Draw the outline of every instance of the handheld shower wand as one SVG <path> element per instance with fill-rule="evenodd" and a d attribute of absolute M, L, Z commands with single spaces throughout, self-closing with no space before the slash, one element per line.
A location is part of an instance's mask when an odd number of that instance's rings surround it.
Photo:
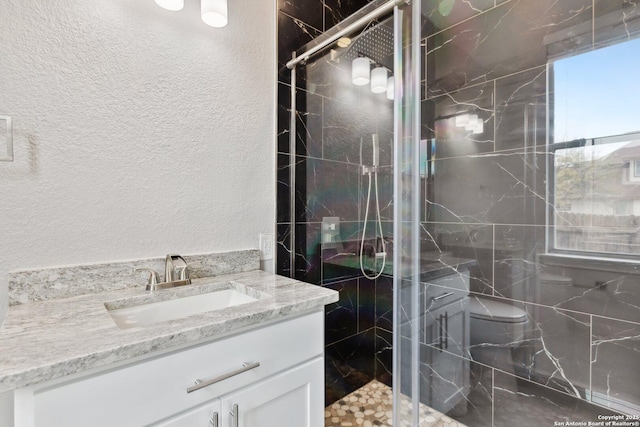
<path fill-rule="evenodd" d="M 383 233 L 380 211 L 377 175 L 379 164 L 379 139 L 377 134 L 372 134 L 372 145 L 373 151 L 371 168 L 363 165 L 363 175 L 367 174 L 369 178 L 366 207 L 365 212 L 363 230 L 361 241 L 359 258 L 360 260 L 360 268 L 363 275 L 370 280 L 376 279 L 381 276 L 386 265 L 386 246 Z M 382 258 L 382 263 L 380 268 L 375 275 L 371 276 L 367 273 L 364 264 L 364 244 L 368 219 L 371 195 L 372 179 L 372 174 L 375 185 L 375 194 L 377 217 L 377 224 L 380 232 L 381 252 L 378 252 L 378 245 L 375 245 L 375 259 Z M 362 138 L 361 140 L 361 153 L 362 151 Z"/>

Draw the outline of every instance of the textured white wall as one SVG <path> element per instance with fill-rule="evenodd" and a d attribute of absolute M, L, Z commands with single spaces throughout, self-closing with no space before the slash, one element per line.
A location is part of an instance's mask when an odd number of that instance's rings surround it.
<path fill-rule="evenodd" d="M 7 272 L 16 269 L 162 256 L 170 252 L 192 254 L 258 247 L 258 233 L 273 233 L 275 219 L 274 122 L 275 76 L 275 1 L 235 0 L 229 2 L 229 26 L 219 30 L 204 25 L 199 18 L 199 0 L 186 0 L 183 12 L 168 12 L 155 5 L 154 0 L 3 0 L 0 16 L 0 115 L 14 116 L 15 163 L 0 163 L 0 321 L 6 308 Z"/>

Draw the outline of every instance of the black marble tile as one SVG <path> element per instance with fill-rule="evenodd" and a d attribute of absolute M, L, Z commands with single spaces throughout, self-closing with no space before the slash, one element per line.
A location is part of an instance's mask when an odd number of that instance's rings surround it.
<path fill-rule="evenodd" d="M 435 149 L 432 155 L 438 158 L 454 157 L 489 152 L 493 151 L 494 133 L 494 86 L 492 82 L 440 96 L 432 100 L 435 106 L 433 122 L 427 124 L 428 128 L 434 130 L 436 140 Z M 467 130 L 461 121 L 470 117 L 483 122 L 475 130 Z"/>
<path fill-rule="evenodd" d="M 356 335 L 358 331 L 358 279 L 351 280 L 325 285 L 328 288 L 339 292 L 339 301 L 326 306 L 325 309 L 325 342 L 327 346 L 341 340 Z"/>
<path fill-rule="evenodd" d="M 315 57 L 305 65 L 307 87 L 307 91 L 317 94 L 326 98 L 339 99 L 344 95 L 355 90 L 351 77 L 351 61 L 341 56 L 336 58 L 334 53 L 333 55 L 330 50 L 326 53 Z M 341 51 L 340 51 L 339 54 L 347 55 Z"/>
<path fill-rule="evenodd" d="M 546 228 L 542 226 L 515 226 L 495 225 L 494 254 L 494 287 L 496 295 L 522 301 L 539 302 L 536 297 L 539 292 L 546 292 L 539 287 L 538 279 L 539 275 L 542 270 L 537 261 L 537 254 L 545 252 L 545 238 Z"/>
<path fill-rule="evenodd" d="M 375 331 L 376 335 L 375 374 L 375 378 L 379 381 L 389 386 L 392 386 L 393 360 L 393 354 L 392 347 L 393 343 L 392 336 L 392 332 L 377 327 Z"/>
<path fill-rule="evenodd" d="M 472 292 L 493 295 L 493 271 L 494 253 L 493 240 L 493 225 L 471 224 L 439 224 L 427 223 L 422 226 L 428 231 L 431 238 L 435 240 L 437 250 L 449 252 L 455 257 L 475 260 L 476 264 L 469 268 L 469 287 Z"/>
<path fill-rule="evenodd" d="M 454 413 L 463 412 L 468 405 L 467 396 L 470 390 L 470 364 L 469 360 L 452 353 L 441 351 L 425 345 L 421 345 L 421 351 L 420 376 L 421 380 L 420 401 L 439 412 L 446 413 L 450 412 Z"/>
<path fill-rule="evenodd" d="M 594 36 L 594 42 L 597 47 L 635 38 L 640 34 L 640 2 L 637 0 L 594 0 L 594 15 L 595 19 L 594 24 L 595 31 Z"/>
<path fill-rule="evenodd" d="M 358 331 L 362 332 L 374 327 L 376 322 L 375 312 L 376 310 L 376 280 L 371 280 L 361 276 L 358 280 Z"/>
<path fill-rule="evenodd" d="M 324 103 L 323 116 L 323 156 L 327 159 L 358 164 L 371 164 L 372 154 L 372 135 L 377 133 L 377 126 L 376 115 L 380 102 L 391 108 L 386 99 L 374 98 L 369 96 L 370 92 L 367 87 L 352 86 L 351 92 L 345 91 L 343 96 L 338 99 L 326 99 Z M 354 92 L 362 92 L 362 96 L 355 96 Z M 387 144 L 386 137 L 384 143 Z"/>
<path fill-rule="evenodd" d="M 321 225 L 316 223 L 296 223 L 295 248 L 295 279 L 315 284 L 320 284 L 321 278 L 321 250 L 320 246 L 321 232 Z"/>
<path fill-rule="evenodd" d="M 592 391 L 591 400 L 601 405 L 619 409 L 630 414 L 638 414 L 640 410 L 640 383 L 637 376 L 640 371 L 640 324 L 636 324 L 597 317 L 593 318 L 592 356 Z"/>
<path fill-rule="evenodd" d="M 341 221 L 358 221 L 359 199 L 358 194 L 360 174 L 359 166 L 343 163 L 311 158 L 298 158 L 296 165 L 296 206 L 298 221 L 303 222 L 321 222 L 323 217 L 335 216 L 340 217 Z"/>
<path fill-rule="evenodd" d="M 389 167 L 381 167 L 377 174 L 368 175 L 364 175 L 361 180 L 361 220 L 364 221 L 366 212 L 367 200 L 369 203 L 369 209 L 367 219 L 367 237 L 380 236 L 380 226 L 376 221 L 380 218 L 384 221 L 388 222 L 393 220 L 393 168 Z M 378 206 L 380 210 L 378 216 Z"/>
<path fill-rule="evenodd" d="M 325 407 L 373 380 L 375 376 L 375 336 L 374 329 L 369 330 L 325 347 Z"/>
<path fill-rule="evenodd" d="M 393 278 L 390 276 L 384 276 L 384 275 L 376 280 L 376 290 L 375 313 L 375 325 L 380 330 L 393 331 Z"/>
<path fill-rule="evenodd" d="M 301 20 L 278 10 L 278 80 L 285 83 L 291 83 L 291 70 L 286 68 L 286 63 L 292 59 L 292 53 L 299 49 L 306 44 L 321 34 L 321 30 L 307 24 Z M 298 84 L 303 84 L 304 80 L 304 73 L 298 73 L 299 79 L 297 79 Z"/>
<path fill-rule="evenodd" d="M 283 154 L 277 153 L 277 186 L 276 190 L 277 212 L 277 223 L 283 223 L 290 222 L 291 217 L 290 210 L 291 197 L 290 176 L 290 156 L 287 154 Z"/>
<path fill-rule="evenodd" d="M 627 273 L 623 271 L 616 272 L 617 267 L 612 263 L 612 268 L 599 270 L 593 268 L 591 260 L 585 259 L 582 267 L 560 267 L 554 266 L 545 268 L 554 274 L 559 274 L 570 278 L 574 281 L 571 285 L 554 284 L 546 285 L 546 293 L 541 293 L 541 301 L 547 304 L 578 311 L 636 322 L 640 322 L 640 290 L 637 285 L 637 275 Z"/>
<path fill-rule="evenodd" d="M 433 161 L 433 184 L 432 199 L 427 202 L 431 204 L 431 219 L 441 222 L 522 224 L 534 223 L 540 215 L 544 219 L 544 209 L 546 208 L 544 186 L 540 187 L 544 181 L 545 165 L 545 153 L 538 153 L 534 151 L 511 151 L 437 160 Z M 535 209 L 536 214 L 533 218 L 527 211 Z"/>
<path fill-rule="evenodd" d="M 461 407 L 447 413 L 448 416 L 468 426 L 487 427 L 492 427 L 493 389 L 493 370 L 477 363 L 470 362 L 470 372 L 469 391 L 466 401 L 466 405 L 463 403 Z"/>
<path fill-rule="evenodd" d="M 494 6 L 494 0 L 470 0 L 466 1 L 444 0 L 422 0 L 422 11 L 423 17 L 427 19 L 427 24 L 423 28 L 422 37 L 427 37 L 438 31 L 446 29 L 464 20 L 474 16 Z"/>
<path fill-rule="evenodd" d="M 501 5 L 433 36 L 428 39 L 427 74 L 427 88 L 434 94 L 453 91 L 467 85 L 490 80 L 546 64 L 549 55 L 565 54 L 582 49 L 583 44 L 590 45 L 592 36 L 589 32 L 575 36 L 569 29 L 579 24 L 589 26 L 592 13 L 590 0 L 570 0 L 559 2 L 552 0 L 544 0 L 532 2 L 514 0 Z M 565 37 L 553 46 L 554 51 L 550 53 L 544 37 L 552 33 L 562 33 Z"/>
<path fill-rule="evenodd" d="M 322 157 L 322 135 L 323 131 L 322 127 L 323 119 L 323 98 L 315 94 L 299 89 L 296 93 L 296 154 L 300 156 Z"/>
<path fill-rule="evenodd" d="M 277 144 L 279 153 L 290 153 L 290 128 L 291 106 L 291 86 L 280 82 L 278 82 L 278 97 L 277 126 Z"/>
<path fill-rule="evenodd" d="M 323 253 L 322 278 L 323 284 L 327 284 L 341 281 L 349 279 L 355 279 L 362 276 L 362 274 L 359 268 L 355 268 L 343 266 L 332 263 L 332 259 L 341 256 L 338 254 L 345 253 L 341 248 L 331 248 L 327 249 L 323 249 Z M 349 252 L 349 253 L 358 254 L 357 249 Z"/>
<path fill-rule="evenodd" d="M 277 274 L 289 277 L 291 276 L 291 266 L 290 255 L 292 250 L 291 233 L 291 224 L 287 223 L 285 224 L 277 224 L 277 236 L 276 259 L 276 272 Z"/>
<path fill-rule="evenodd" d="M 496 371 L 494 379 L 494 427 L 504 427 L 517 425 L 526 426 L 530 425 L 543 426 L 552 426 L 569 421 L 576 423 L 600 422 L 598 415 L 614 415 L 614 412 L 592 405 L 585 401 L 524 380 L 519 380 L 507 374 Z"/>
<path fill-rule="evenodd" d="M 544 146 L 546 142 L 546 136 L 547 122 L 546 118 L 547 100 L 547 78 L 546 67 L 544 66 L 496 80 L 496 124 L 495 147 L 496 151 L 511 149 L 522 149 L 537 146 Z"/>
<path fill-rule="evenodd" d="M 324 5 L 325 17 L 325 31 L 339 23 L 366 5 L 373 0 L 321 0 Z"/>
<path fill-rule="evenodd" d="M 585 390 L 589 385 L 589 340 L 591 323 L 589 316 L 570 312 L 551 307 L 527 305 L 524 306 L 529 316 L 529 324 L 525 333 L 525 343 L 514 352 L 514 368 L 516 372 L 524 373 L 522 368 L 526 367 L 530 370 L 524 376 L 533 381 L 575 396 L 585 397 Z M 509 368 L 504 371 L 512 372 Z"/>
<path fill-rule="evenodd" d="M 297 18 L 316 29 L 323 30 L 324 26 L 324 7 L 322 0 L 304 1 L 304 2 L 292 0 L 278 0 L 278 9 L 293 17 Z"/>

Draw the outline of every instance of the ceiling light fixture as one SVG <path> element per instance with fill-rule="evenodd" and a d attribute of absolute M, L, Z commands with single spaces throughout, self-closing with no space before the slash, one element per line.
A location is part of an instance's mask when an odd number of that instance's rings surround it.
<path fill-rule="evenodd" d="M 395 86 L 394 77 L 390 76 L 387 81 L 386 95 L 387 99 L 392 100 L 394 99 L 395 95 Z"/>
<path fill-rule="evenodd" d="M 352 62 L 352 82 L 354 85 L 361 86 L 367 85 L 370 81 L 370 62 L 369 58 L 363 57 L 357 57 Z"/>
<path fill-rule="evenodd" d="M 376 67 L 371 72 L 371 91 L 374 93 L 383 93 L 387 91 L 387 69 L 384 67 Z"/>
<path fill-rule="evenodd" d="M 155 3 L 159 6 L 167 10 L 174 11 L 178 11 L 183 9 L 184 5 L 184 0 L 155 0 Z"/>
<path fill-rule="evenodd" d="M 204 23 L 210 26 L 218 28 L 225 27 L 228 23 L 228 15 L 227 0 L 201 0 L 201 17 Z"/>

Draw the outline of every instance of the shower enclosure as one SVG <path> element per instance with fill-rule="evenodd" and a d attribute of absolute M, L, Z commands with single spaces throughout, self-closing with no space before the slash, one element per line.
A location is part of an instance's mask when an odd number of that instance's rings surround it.
<path fill-rule="evenodd" d="M 635 205 L 640 205 L 640 127 L 632 113 L 640 110 L 637 81 L 621 77 L 639 66 L 640 5 L 633 1 L 474 0 L 372 1 L 338 21 L 340 3 L 326 2 L 323 23 L 307 24 L 296 17 L 307 4 L 302 0 L 298 9 L 283 1 L 280 11 L 281 66 L 279 80 L 278 193 L 278 273 L 340 291 L 340 301 L 326 309 L 326 426 L 364 419 L 397 426 L 466 425 L 470 426 L 555 425 L 568 422 L 599 422 L 620 414 L 633 424 L 640 413 L 640 363 L 636 355 L 640 348 L 640 248 Z M 287 22 L 298 39 L 311 41 L 286 51 Z"/>

